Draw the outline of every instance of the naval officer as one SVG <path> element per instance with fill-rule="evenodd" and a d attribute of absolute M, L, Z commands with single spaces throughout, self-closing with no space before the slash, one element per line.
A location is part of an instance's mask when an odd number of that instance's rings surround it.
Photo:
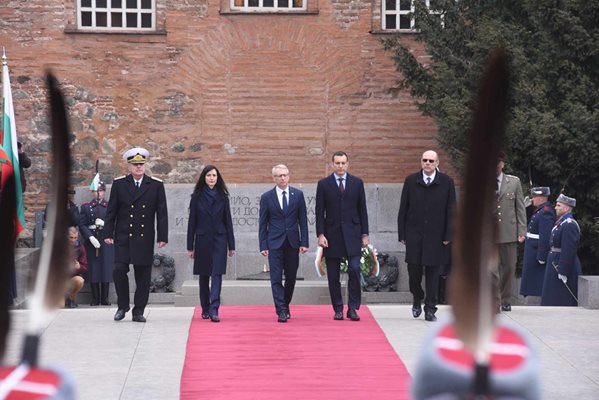
<path fill-rule="evenodd" d="M 143 314 L 148 301 L 155 239 L 159 249 L 168 243 L 168 227 L 167 204 L 164 186 L 161 180 L 145 175 L 145 164 L 150 154 L 145 148 L 134 148 L 125 152 L 123 157 L 128 164 L 129 174 L 115 179 L 112 186 L 105 223 L 105 242 L 115 246 L 115 260 L 113 277 L 117 296 L 118 308 L 113 319 L 121 321 L 129 309 L 129 283 L 128 279 L 129 265 L 133 264 L 136 287 L 132 320 L 136 322 L 147 322 Z"/>

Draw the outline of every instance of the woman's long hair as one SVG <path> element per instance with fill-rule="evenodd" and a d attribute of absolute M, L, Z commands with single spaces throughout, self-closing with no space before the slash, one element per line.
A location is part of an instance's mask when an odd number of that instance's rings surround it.
<path fill-rule="evenodd" d="M 222 196 L 230 196 L 225 182 L 219 170 L 213 165 L 206 165 L 202 171 L 193 191 L 192 197 L 199 196 L 203 192 L 203 188 L 207 186 L 205 177 L 209 171 L 215 170 L 217 174 L 217 179 L 215 187 Z"/>

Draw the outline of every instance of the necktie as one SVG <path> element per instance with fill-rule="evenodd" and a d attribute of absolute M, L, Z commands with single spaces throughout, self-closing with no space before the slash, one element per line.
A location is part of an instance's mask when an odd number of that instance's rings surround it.
<path fill-rule="evenodd" d="M 425 178 L 427 179 L 426 185 L 429 186 L 431 182 L 431 178 L 429 177 Z"/>
<path fill-rule="evenodd" d="M 339 184 L 339 191 L 342 195 L 344 193 L 343 178 L 338 178 Z"/>
<path fill-rule="evenodd" d="M 139 188 L 140 187 L 140 183 L 137 181 L 134 183 L 136 184 L 136 188 Z"/>
<path fill-rule="evenodd" d="M 285 213 L 286 212 L 288 207 L 288 203 L 286 195 L 286 191 L 283 191 L 282 194 L 282 209 Z"/>

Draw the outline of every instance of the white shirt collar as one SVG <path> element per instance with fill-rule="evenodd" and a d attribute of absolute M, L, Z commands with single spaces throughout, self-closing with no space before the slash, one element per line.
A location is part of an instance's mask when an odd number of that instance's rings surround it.
<path fill-rule="evenodd" d="M 428 178 L 432 179 L 430 181 L 431 183 L 434 182 L 436 175 L 436 169 L 430 176 L 425 174 L 424 171 L 422 171 L 423 181 L 426 185 L 427 181 Z"/>

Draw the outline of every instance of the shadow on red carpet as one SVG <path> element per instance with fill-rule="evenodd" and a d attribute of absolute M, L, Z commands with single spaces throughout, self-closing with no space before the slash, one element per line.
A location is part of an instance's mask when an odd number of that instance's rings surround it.
<path fill-rule="evenodd" d="M 201 310 L 196 308 L 190 328 L 181 382 L 181 400 L 202 399 L 345 399 L 387 399 L 400 400 L 409 398 L 409 374 L 370 312 L 366 306 L 360 309 L 361 321 L 334 321 L 331 307 L 322 305 L 298 305 L 291 308 L 292 318 L 286 323 L 278 323 L 274 306 L 223 306 L 220 310 L 221 323 L 201 319 Z"/>

